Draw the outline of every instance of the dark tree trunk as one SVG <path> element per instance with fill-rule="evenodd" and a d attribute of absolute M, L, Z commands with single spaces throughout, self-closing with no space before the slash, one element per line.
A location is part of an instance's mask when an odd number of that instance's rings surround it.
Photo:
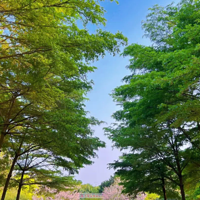
<path fill-rule="evenodd" d="M 19 183 L 17 195 L 16 200 L 19 200 L 20 199 L 20 195 L 23 184 L 23 180 L 25 172 L 23 169 L 21 176 L 20 182 Z"/>
<path fill-rule="evenodd" d="M 182 172 L 180 165 L 180 163 L 178 159 L 177 160 L 177 165 L 178 171 L 179 185 L 181 193 L 182 200 L 186 200 L 185 195 L 184 186 Z"/>
<path fill-rule="evenodd" d="M 4 133 L 1 133 L 0 140 L 0 152 L 2 147 L 3 146 L 4 138 L 5 137 Z"/>
<path fill-rule="evenodd" d="M 4 142 L 4 139 L 6 135 L 5 132 L 6 134 L 9 124 L 9 122 L 12 111 L 15 101 L 17 97 L 18 96 L 12 96 L 11 100 L 11 104 L 9 109 L 8 110 L 7 116 L 5 122 L 4 120 L 4 124 L 3 128 L 1 132 L 0 141 L 0 151 L 2 147 Z"/>
<path fill-rule="evenodd" d="M 167 198 L 165 186 L 165 181 L 163 177 L 162 179 L 162 187 L 164 200 L 167 200 Z"/>
<path fill-rule="evenodd" d="M 182 176 L 182 175 L 179 176 L 180 186 L 181 194 L 182 200 L 186 200 L 185 194 L 183 181 Z"/>
<path fill-rule="evenodd" d="M 23 140 L 22 140 L 17 151 L 16 153 L 15 151 L 15 157 L 13 159 L 11 167 L 9 172 L 7 176 L 7 177 L 3 191 L 2 195 L 1 200 L 4 200 L 6 196 L 6 193 L 8 188 L 9 182 L 12 176 L 12 173 L 14 169 L 15 163 L 16 165 L 17 160 L 20 155 L 21 148 L 23 143 Z"/>
<path fill-rule="evenodd" d="M 18 158 L 18 154 L 15 154 L 15 156 L 12 162 L 12 164 L 8 175 L 7 176 L 7 177 L 4 187 L 1 199 L 2 200 L 6 199 L 5 198 L 9 183 L 10 180 L 12 176 L 12 173 L 14 169 L 14 167 L 16 163 Z"/>

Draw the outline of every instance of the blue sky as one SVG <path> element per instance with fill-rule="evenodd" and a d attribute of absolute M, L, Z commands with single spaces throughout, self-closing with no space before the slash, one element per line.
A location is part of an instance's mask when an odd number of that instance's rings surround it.
<path fill-rule="evenodd" d="M 86 108 L 92 116 L 93 116 L 108 123 L 94 128 L 94 134 L 102 140 L 106 142 L 106 148 L 101 149 L 97 152 L 98 158 L 94 159 L 94 164 L 81 169 L 78 175 L 76 175 L 76 179 L 81 180 L 84 184 L 88 183 L 97 186 L 102 182 L 109 179 L 110 176 L 114 174 L 114 170 L 108 168 L 108 164 L 117 160 L 121 153 L 118 149 L 113 149 L 112 144 L 104 134 L 103 127 L 108 126 L 114 121 L 111 116 L 118 108 L 110 95 L 114 88 L 123 84 L 121 80 L 124 76 L 130 74 L 126 67 L 129 64 L 128 59 L 118 55 L 114 57 L 110 55 L 107 55 L 103 58 L 93 64 L 98 68 L 94 73 L 88 75 L 88 77 L 94 81 L 93 89 L 88 95 L 89 100 L 86 104 Z M 165 6 L 173 2 L 177 3 L 180 1 L 178 0 L 119 0 L 119 6 L 114 2 L 111 3 L 109 0 L 106 0 L 100 4 L 105 8 L 106 12 L 105 17 L 107 20 L 106 30 L 115 33 L 118 31 L 122 32 L 129 40 L 129 44 L 136 43 L 144 45 L 151 45 L 149 39 L 143 37 L 144 33 L 141 27 L 142 20 L 145 20 L 149 8 L 156 4 Z"/>

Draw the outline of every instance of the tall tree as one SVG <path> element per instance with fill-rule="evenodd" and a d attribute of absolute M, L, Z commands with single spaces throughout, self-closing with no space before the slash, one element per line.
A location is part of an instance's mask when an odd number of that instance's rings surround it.
<path fill-rule="evenodd" d="M 107 129 L 109 136 L 119 148 L 131 150 L 133 154 L 140 152 L 144 152 L 149 153 L 147 160 L 156 159 L 160 160 L 175 173 L 179 183 L 182 199 L 186 199 L 184 185 L 187 176 L 185 169 L 190 163 L 194 162 L 193 157 L 195 151 L 199 152 L 199 146 L 200 142 L 199 137 L 199 89 L 199 51 L 199 18 L 198 10 L 200 7 L 200 1 L 186 0 L 175 6 L 172 4 L 164 8 L 157 5 L 153 7 L 145 22 L 143 24 L 146 34 L 152 41 L 154 45 L 150 47 L 135 44 L 131 45 L 125 49 L 124 55 L 131 56 L 129 68 L 133 74 L 124 78 L 125 85 L 116 88 L 113 94 L 115 100 L 122 106 L 122 110 L 118 111 L 113 115 L 116 120 L 122 122 L 118 126 Z"/>
<path fill-rule="evenodd" d="M 90 34 L 86 27 L 87 23 L 91 22 L 94 25 L 105 24 L 104 9 L 99 5 L 99 1 L 94 0 L 90 1 L 81 0 L 76 2 L 69 0 L 64 1 L 58 0 L 17 1 L 11 0 L 2 0 L 0 11 L 1 15 L 0 26 L 2 31 L 0 33 L 0 63 L 1 67 L 0 80 L 0 149 L 13 149 L 15 153 L 9 155 L 14 159 L 6 183 L 5 192 L 16 162 L 20 160 L 21 153 L 16 153 L 16 149 L 21 149 L 20 142 L 26 129 L 27 131 L 23 146 L 31 147 L 35 145 L 40 147 L 41 150 L 47 150 L 58 157 L 65 160 L 70 159 L 77 170 L 85 164 L 91 164 L 91 157 L 95 156 L 95 150 L 105 145 L 101 141 L 92 135 L 91 125 L 99 122 L 93 118 L 87 117 L 84 108 L 84 96 L 91 87 L 92 83 L 87 80 L 87 73 L 92 71 L 96 68 L 90 63 L 107 52 L 114 54 L 118 52 L 121 44 L 126 44 L 127 39 L 120 33 L 112 34 L 109 32 L 98 29 L 94 34 Z M 77 26 L 78 20 L 81 21 L 84 27 L 82 29 Z M 15 148 L 11 147 L 12 143 L 16 143 Z M 70 170 L 69 166 L 65 167 Z"/>
<path fill-rule="evenodd" d="M 2 200 L 4 199 L 12 173 L 15 168 L 16 162 L 18 165 L 18 172 L 23 175 L 25 173 L 28 175 L 30 180 L 34 179 L 34 183 L 41 185 L 41 184 L 49 186 L 54 184 L 47 180 L 52 179 L 58 185 L 55 187 L 59 187 L 58 180 L 58 173 L 57 168 L 62 167 L 64 171 L 68 171 L 70 175 L 74 173 L 85 164 L 89 164 L 93 163 L 89 160 L 97 154 L 93 151 L 100 147 L 104 147 L 105 144 L 98 139 L 92 136 L 92 131 L 90 127 L 91 124 L 97 125 L 98 121 L 94 119 L 90 119 L 86 117 L 86 113 L 81 105 L 77 102 L 69 102 L 68 100 L 64 100 L 57 109 L 52 110 L 51 112 L 47 111 L 46 118 L 44 119 L 42 124 L 35 122 L 35 126 L 31 126 L 20 130 L 22 133 L 19 132 L 22 137 L 17 136 L 12 138 L 10 147 L 9 147 L 13 161 L 4 187 L 4 191 L 2 195 Z M 23 176 L 21 176 L 22 183 L 19 183 L 20 187 L 29 184 L 33 184 L 33 182 L 24 183 Z M 64 185 L 64 179 L 60 178 L 60 183 Z M 65 186 L 70 185 L 70 182 L 66 182 L 68 179 L 65 180 Z M 48 167 L 53 168 L 49 171 L 44 169 Z M 61 172 L 59 176 L 64 176 Z M 49 123 L 50 119 L 54 119 Z"/>
<path fill-rule="evenodd" d="M 1 95 L 0 103 L 1 123 L 0 149 L 2 146 L 6 136 L 8 137 L 16 133 L 15 127 L 24 126 L 42 115 L 45 109 L 49 110 L 57 106 L 57 102 L 64 98 L 76 99 L 82 97 L 83 93 L 91 87 L 90 83 L 86 79 L 86 73 L 96 69 L 88 63 L 102 55 L 107 51 L 114 54 L 119 51 L 119 44 L 126 44 L 126 39 L 121 33 L 113 34 L 98 29 L 95 34 L 90 34 L 87 30 L 78 28 L 76 20 L 81 19 L 85 26 L 89 22 L 96 24 L 105 24 L 105 20 L 103 16 L 104 11 L 97 1 L 88 1 L 82 0 L 75 2 L 69 0 L 63 1 L 58 0 L 44 1 L 28 1 L 24 0 L 17 2 L 13 0 L 7 1 L 2 0 L 0 9 L 1 15 L 0 26 L 2 30 L 0 34 L 1 39 L 0 44 L 0 51 L 2 56 L 0 57 L 1 71 L 0 89 Z"/>

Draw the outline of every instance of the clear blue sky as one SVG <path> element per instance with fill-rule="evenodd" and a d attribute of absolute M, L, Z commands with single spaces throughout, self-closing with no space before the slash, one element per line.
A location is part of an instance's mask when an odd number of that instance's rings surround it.
<path fill-rule="evenodd" d="M 109 94 L 111 93 L 114 88 L 122 84 L 122 78 L 130 72 L 125 67 L 129 64 L 128 59 L 118 55 L 114 57 L 107 54 L 105 57 L 94 63 L 94 65 L 99 68 L 93 73 L 89 74 L 89 78 L 93 80 L 95 84 L 92 91 L 88 95 L 89 100 L 86 105 L 87 105 L 87 110 L 90 111 L 91 116 L 95 117 L 108 123 L 94 128 L 94 134 L 102 140 L 106 142 L 106 148 L 101 149 L 97 152 L 98 158 L 94 159 L 94 164 L 81 169 L 78 175 L 76 175 L 76 179 L 81 180 L 84 184 L 88 183 L 97 186 L 102 182 L 109 179 L 110 176 L 114 174 L 114 170 L 108 168 L 108 163 L 112 163 L 113 161 L 118 159 L 121 154 L 118 149 L 112 149 L 112 144 L 104 134 L 103 127 L 108 126 L 115 121 L 110 117 L 115 111 L 119 109 L 115 104 Z M 129 40 L 129 44 L 134 43 L 145 45 L 151 45 L 149 39 L 143 37 L 144 33 L 141 27 L 141 21 L 144 20 L 148 12 L 148 8 L 152 7 L 153 5 L 158 4 L 164 6 L 169 4 L 173 2 L 178 3 L 180 0 L 119 0 L 119 5 L 113 2 L 112 3 L 108 0 L 105 0 L 102 4 L 106 11 L 105 17 L 107 20 L 107 24 L 105 28 L 108 31 L 115 33 L 118 31 L 122 32 Z"/>

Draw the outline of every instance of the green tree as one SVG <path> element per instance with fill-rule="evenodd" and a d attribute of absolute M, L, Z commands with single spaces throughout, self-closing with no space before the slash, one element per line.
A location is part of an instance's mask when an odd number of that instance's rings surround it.
<path fill-rule="evenodd" d="M 187 143 L 187 139 L 183 135 L 183 131 L 170 127 L 174 119 L 162 120 L 162 114 L 166 108 L 162 107 L 159 108 L 160 104 L 165 103 L 168 99 L 172 98 L 171 96 L 176 88 L 172 87 L 168 87 L 162 88 L 158 85 L 151 84 L 150 80 L 154 71 L 145 73 L 142 75 L 133 74 L 132 76 L 125 78 L 127 84 L 116 89 L 114 94 L 118 102 L 123 106 L 123 110 L 119 111 L 114 114 L 115 119 L 123 122 L 117 127 L 107 129 L 112 140 L 115 141 L 116 146 L 126 149 L 131 149 L 133 153 L 140 152 L 146 155 L 145 159 L 149 162 L 156 159 L 163 162 L 167 166 L 171 168 L 179 179 L 176 183 L 182 192 L 183 200 L 185 196 L 183 182 L 183 171 L 188 163 L 190 163 L 191 151 L 187 150 L 183 150 L 183 146 Z M 134 66 L 138 70 L 144 60 L 149 68 L 150 65 L 160 67 L 158 62 L 157 64 L 156 53 L 153 58 L 154 50 L 136 45 L 129 46 L 125 53 L 133 55 L 136 60 Z M 153 59 L 145 61 L 146 57 L 149 53 Z M 170 178 L 171 181 L 175 182 L 175 180 Z M 144 69 L 145 65 L 143 65 Z"/>
<path fill-rule="evenodd" d="M 195 160 L 194 158 L 194 162 L 191 163 L 186 167 L 185 174 L 187 174 L 186 183 L 185 181 L 185 186 L 186 192 L 188 199 L 198 199 L 200 196 L 200 187 L 199 170 L 199 162 L 200 164 L 199 155 Z"/>
<path fill-rule="evenodd" d="M 9 148 L 12 160 L 12 164 L 4 187 L 4 191 L 1 198 L 4 199 L 13 170 L 18 171 L 17 175 L 21 173 L 21 182 L 19 182 L 19 190 L 23 185 L 34 184 L 45 185 L 61 189 L 64 187 L 73 185 L 74 183 L 70 177 L 62 178 L 63 174 L 58 171 L 57 169 L 62 167 L 62 171 L 67 171 L 71 174 L 73 174 L 85 164 L 91 164 L 91 160 L 89 160 L 97 154 L 93 151 L 100 147 L 104 147 L 104 143 L 97 138 L 93 137 L 91 128 L 89 126 L 92 124 L 96 125 L 98 121 L 94 119 L 90 119 L 86 117 L 86 113 L 81 105 L 77 102 L 70 102 L 66 100 L 61 103 L 59 108 L 47 112 L 46 119 L 43 119 L 43 124 L 38 124 L 22 129 L 20 135 L 23 137 L 13 137 L 10 142 L 11 146 Z M 28 180 L 23 179 L 24 174 L 29 176 Z M 49 119 L 50 119 L 55 119 L 49 124 Z M 51 170 L 47 170 L 46 167 L 51 168 Z M 16 163 L 19 166 L 16 170 Z M 62 176 L 59 179 L 58 175 Z"/>
<path fill-rule="evenodd" d="M 186 168 L 189 164 L 194 162 L 194 158 L 199 150 L 200 141 L 199 138 L 199 78 L 199 34 L 199 18 L 198 10 L 200 7 L 200 1 L 185 0 L 176 6 L 172 4 L 164 8 L 157 5 L 150 9 L 151 11 L 143 25 L 147 36 L 151 39 L 154 45 L 150 47 L 134 44 L 126 48 L 124 52 L 125 56 L 131 56 L 129 68 L 133 74 L 124 78 L 125 85 L 116 88 L 113 94 L 115 100 L 122 106 L 122 110 L 116 112 L 113 116 L 120 124 L 107 130 L 110 137 L 119 148 L 131 150 L 132 154 L 141 153 L 148 154 L 147 161 L 154 159 L 160 160 L 174 172 L 176 178 L 167 177 L 174 183 L 177 177 L 179 181 L 176 183 L 180 188 L 182 199 L 186 199 L 184 185 L 187 177 Z"/>
<path fill-rule="evenodd" d="M 83 184 L 83 186 L 82 184 L 78 190 L 80 193 L 98 193 L 99 191 L 99 187 L 97 186 L 93 186 L 89 184 Z"/>
<path fill-rule="evenodd" d="M 99 192 L 102 193 L 105 187 L 107 187 L 111 186 L 114 182 L 114 176 L 112 176 L 108 179 L 110 180 L 104 181 L 102 182 L 99 187 Z"/>
<path fill-rule="evenodd" d="M 91 62 L 108 52 L 112 54 L 119 52 L 119 48 L 121 44 L 126 44 L 127 39 L 120 33 L 112 34 L 109 32 L 98 29 L 94 34 L 90 34 L 86 28 L 87 23 L 91 23 L 95 25 L 105 24 L 104 9 L 100 6 L 98 1 L 82 0 L 76 2 L 69 0 L 64 1 L 58 0 L 44 0 L 31 1 L 23 0 L 17 2 L 13 0 L 2 0 L 0 11 L 1 15 L 0 50 L 1 54 L 0 59 L 1 70 L 0 77 L 0 148 L 13 159 L 4 189 L 8 188 L 8 183 L 16 164 L 25 154 L 21 155 L 21 148 L 26 147 L 39 146 L 41 150 L 46 150 L 60 158 L 58 164 L 62 166 L 69 159 L 74 165 L 73 169 L 77 170 L 85 164 L 91 164 L 91 157 L 95 157 L 95 150 L 105 145 L 99 139 L 93 136 L 91 126 L 99 122 L 93 118 L 87 117 L 84 108 L 84 97 L 87 91 L 91 89 L 92 82 L 87 80 L 87 73 L 93 71 L 95 67 L 91 66 Z M 78 27 L 77 23 L 78 19 L 84 26 L 82 29 Z M 70 170 L 69 164 L 65 169 Z M 24 142 L 20 142 L 25 135 Z M 13 148 L 12 143 L 16 143 Z"/>
<path fill-rule="evenodd" d="M 44 1 L 28 1 L 24 0 L 17 2 L 13 0 L 5 1 L 1 1 L 1 21 L 0 26 L 2 30 L 0 34 L 1 39 L 0 44 L 1 80 L 0 84 L 1 96 L 0 102 L 1 126 L 0 149 L 2 146 L 6 136 L 8 137 L 16 133 L 15 128 L 25 125 L 36 118 L 41 116 L 44 110 L 49 110 L 56 107 L 58 101 L 64 98 L 76 99 L 82 96 L 91 86 L 86 77 L 87 72 L 93 71 L 95 68 L 88 63 L 101 56 L 105 55 L 106 51 L 114 54 L 119 51 L 119 46 L 126 43 L 126 38 L 120 33 L 114 34 L 101 30 L 97 30 L 95 34 L 90 34 L 86 28 L 82 29 L 78 28 L 77 21 L 79 18 L 85 25 L 89 22 L 96 24 L 105 24 L 104 11 L 97 1 L 86 1 L 82 0 L 75 2 L 69 0 L 63 1 L 58 0 Z"/>
<path fill-rule="evenodd" d="M 121 157 L 119 161 L 113 164 L 114 168 L 118 169 L 116 173 L 120 176 L 123 182 L 124 188 L 124 193 L 128 193 L 133 195 L 135 197 L 142 192 L 155 193 L 159 194 L 162 198 L 166 200 L 168 198 L 175 199 L 179 199 L 179 194 L 176 190 L 178 185 L 168 180 L 172 178 L 176 181 L 174 175 L 173 171 L 162 162 L 163 161 L 155 160 L 150 161 L 146 159 L 144 153 L 139 153 L 137 154 L 125 154 Z"/>

